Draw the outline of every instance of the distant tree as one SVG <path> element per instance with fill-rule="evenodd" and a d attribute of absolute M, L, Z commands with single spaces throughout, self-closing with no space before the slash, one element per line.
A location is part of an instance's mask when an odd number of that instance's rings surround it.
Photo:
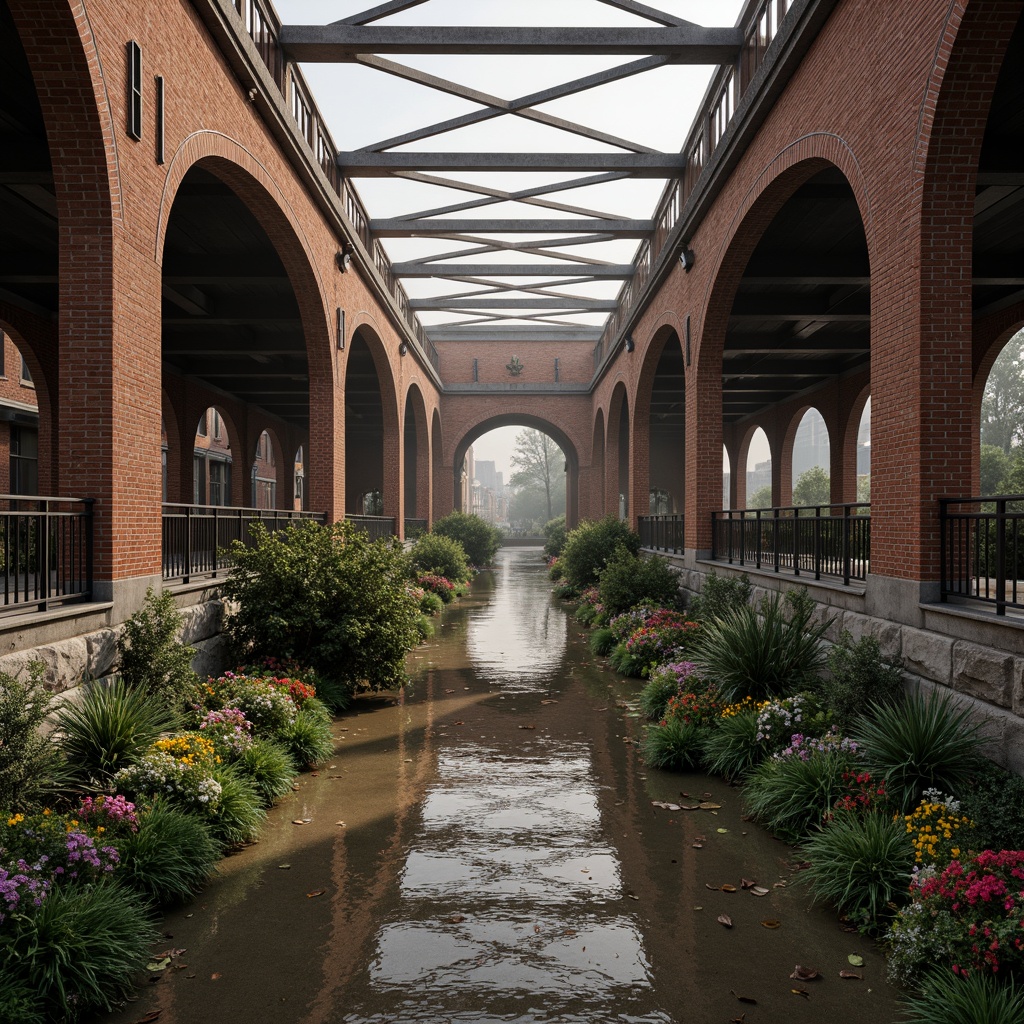
<path fill-rule="evenodd" d="M 765 485 L 748 497 L 746 505 L 747 509 L 765 508 L 772 507 L 772 489 L 770 485 Z"/>
<path fill-rule="evenodd" d="M 1012 337 L 994 363 L 986 384 L 982 401 L 981 424 L 981 439 L 983 444 L 999 447 L 1007 455 L 1011 455 L 1011 448 L 1024 443 L 1024 330 L 1020 330 Z"/>
<path fill-rule="evenodd" d="M 514 469 L 510 482 L 514 489 L 536 489 L 543 493 L 545 514 L 542 521 L 546 522 L 553 518 L 560 494 L 564 506 L 565 494 L 564 455 L 556 443 L 547 435 L 537 429 L 525 429 L 517 435 L 511 464 Z"/>
<path fill-rule="evenodd" d="M 1001 447 L 991 444 L 982 443 L 980 453 L 980 487 L 982 495 L 994 495 L 1006 492 L 1004 488 L 1013 467 L 1013 460 Z"/>
<path fill-rule="evenodd" d="M 814 506 L 827 504 L 831 500 L 830 477 L 827 471 L 821 466 L 813 466 L 800 475 L 793 489 L 793 504 L 797 506 Z"/>
<path fill-rule="evenodd" d="M 860 503 L 868 503 L 871 499 L 871 478 L 870 473 L 858 475 L 857 484 L 856 500 Z"/>

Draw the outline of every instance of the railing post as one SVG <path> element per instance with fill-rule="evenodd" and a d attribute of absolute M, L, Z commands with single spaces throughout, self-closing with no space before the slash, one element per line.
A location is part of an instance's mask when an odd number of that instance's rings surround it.
<path fill-rule="evenodd" d="M 192 535 L 193 531 L 192 514 L 193 510 L 192 506 L 187 506 L 185 516 L 185 540 L 184 563 L 184 578 L 183 582 L 188 583 L 192 573 L 193 565 L 192 561 L 193 555 Z"/>
<path fill-rule="evenodd" d="M 842 533 L 842 547 L 843 577 L 844 585 L 849 585 L 851 574 L 851 545 L 850 541 L 851 517 L 851 507 L 848 505 L 844 505 L 844 509 Z"/>
<path fill-rule="evenodd" d="M 1005 617 L 1006 611 L 1006 549 L 1005 539 L 1006 525 L 1006 498 L 998 498 L 996 504 L 996 613 Z"/>
<path fill-rule="evenodd" d="M 939 499 L 940 511 L 940 602 L 948 602 L 948 588 L 952 577 L 951 566 L 951 559 L 948 512 L 948 503 L 946 499 Z"/>

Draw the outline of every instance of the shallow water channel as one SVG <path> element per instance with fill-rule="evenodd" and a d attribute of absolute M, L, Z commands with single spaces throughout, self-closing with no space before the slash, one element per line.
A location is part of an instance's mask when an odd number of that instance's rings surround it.
<path fill-rule="evenodd" d="M 797 878 L 798 853 L 743 820 L 740 792 L 713 778 L 648 771 L 635 752 L 643 725 L 627 705 L 639 684 L 618 679 L 588 654 L 584 630 L 553 600 L 539 549 L 502 549 L 493 571 L 479 575 L 468 598 L 445 611 L 435 638 L 409 656 L 410 685 L 402 695 L 362 699 L 336 726 L 337 756 L 273 809 L 260 841 L 229 858 L 197 902 L 167 916 L 163 947 L 186 950 L 122 1012 L 103 1020 L 126 1024 L 159 1009 L 159 1024 L 263 1022 L 278 1024 L 490 1024 L 494 1022 L 580 1024 L 715 1024 L 719 1022 L 885 1024 L 895 1019 L 894 993 L 884 982 L 884 963 L 869 941 L 843 930 L 832 911 L 813 905 Z M 652 801 L 719 804 L 717 809 L 673 812 L 652 806 Z M 839 980 L 850 953 L 864 956 L 863 980 Z M 788 977 L 797 964 L 818 969 L 821 979 L 803 982 Z M 741 887 L 745 878 L 770 890 L 760 899 Z"/>

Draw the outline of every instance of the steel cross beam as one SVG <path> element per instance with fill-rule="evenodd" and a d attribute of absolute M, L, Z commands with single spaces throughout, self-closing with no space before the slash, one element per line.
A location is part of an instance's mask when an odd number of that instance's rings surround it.
<path fill-rule="evenodd" d="M 285 25 L 280 32 L 280 42 L 289 59 L 302 62 L 349 62 L 366 53 L 559 55 L 578 54 L 628 54 L 667 55 L 692 64 L 729 64 L 738 57 L 743 35 L 739 28 L 707 28 L 690 24 L 645 28 L 615 27 L 532 27 L 408 26 L 368 27 L 364 25 L 333 24 L 329 25 Z"/>
<path fill-rule="evenodd" d="M 526 277 L 558 277 L 574 269 L 580 277 L 585 276 L 590 279 L 627 279 L 633 276 L 635 269 L 632 265 L 609 265 L 569 267 L 555 264 L 514 264 L 458 263 L 438 265 L 410 261 L 392 264 L 391 271 L 399 277 L 432 278 L 457 278 L 486 276 L 503 277 L 521 276 Z"/>
<path fill-rule="evenodd" d="M 617 220 L 611 221 L 595 220 L 553 219 L 548 220 L 515 218 L 511 219 L 449 220 L 410 220 L 402 218 L 370 219 L 368 226 L 371 232 L 382 238 L 415 236 L 419 237 L 476 231 L 499 234 L 514 233 L 544 234 L 562 231 L 573 233 L 586 233 L 599 231 L 611 238 L 644 238 L 653 231 L 653 222 L 648 220 Z"/>
<path fill-rule="evenodd" d="M 678 153 L 448 153 L 347 151 L 338 153 L 337 163 L 346 177 L 383 177 L 399 171 L 522 172 L 572 173 L 625 172 L 635 178 L 668 178 L 680 176 L 685 168 L 685 157 Z"/>

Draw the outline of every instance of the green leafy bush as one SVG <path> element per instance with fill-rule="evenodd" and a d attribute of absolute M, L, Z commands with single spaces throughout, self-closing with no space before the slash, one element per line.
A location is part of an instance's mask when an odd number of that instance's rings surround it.
<path fill-rule="evenodd" d="M 638 604 L 648 601 L 669 608 L 677 607 L 680 601 L 679 578 L 664 559 L 654 556 L 643 556 L 632 553 L 624 546 L 618 546 L 599 574 L 599 589 L 600 599 L 607 615 L 613 616 L 626 611 Z"/>
<path fill-rule="evenodd" d="M 545 537 L 544 554 L 548 557 L 558 557 L 563 549 L 567 535 L 566 518 L 563 514 L 548 521 L 543 528 L 543 533 Z"/>
<path fill-rule="evenodd" d="M 854 922 L 870 930 L 876 930 L 891 914 L 890 908 L 903 898 L 908 886 L 914 859 L 910 837 L 901 818 L 882 812 L 870 812 L 865 814 L 839 813 L 834 820 L 812 836 L 803 846 L 803 853 L 811 866 L 798 877 L 811 884 L 815 897 L 829 901 Z"/>
<path fill-rule="evenodd" d="M 141 816 L 138 831 L 118 843 L 122 861 L 117 870 L 117 876 L 123 883 L 132 887 L 159 906 L 166 906 L 183 902 L 196 894 L 214 870 L 220 851 L 208 824 L 199 817 L 158 800 Z"/>
<path fill-rule="evenodd" d="M 268 739 L 257 739 L 242 752 L 235 764 L 236 770 L 251 781 L 259 793 L 264 805 L 268 806 L 291 789 L 297 768 L 287 749 L 279 743 Z"/>
<path fill-rule="evenodd" d="M 663 724 L 649 726 L 641 746 L 641 756 L 649 767 L 680 771 L 697 768 L 701 761 L 703 745 L 707 734 L 707 728 L 696 723 L 686 722 L 682 717 L 672 717 Z"/>
<path fill-rule="evenodd" d="M 48 1024 L 40 995 L 26 978 L 17 976 L 10 970 L 0 971 L 0 1022 L 7 1024 Z"/>
<path fill-rule="evenodd" d="M 430 533 L 420 537 L 410 549 L 409 556 L 412 565 L 418 575 L 427 574 L 444 578 L 450 581 L 459 581 L 469 579 L 470 571 L 466 551 L 458 540 L 440 534 Z"/>
<path fill-rule="evenodd" d="M 967 784 L 959 792 L 960 808 L 962 813 L 974 822 L 973 844 L 977 849 L 1012 850 L 1024 850 L 1024 778 L 1009 772 L 989 761 L 984 761 L 978 767 Z"/>
<path fill-rule="evenodd" d="M 639 536 L 631 531 L 627 523 L 612 515 L 598 521 L 585 521 L 569 533 L 559 559 L 568 582 L 579 591 L 599 583 L 599 574 L 621 545 L 631 554 L 637 554 L 640 546 Z"/>
<path fill-rule="evenodd" d="M 176 709 L 190 701 L 199 680 L 191 665 L 195 651 L 178 639 L 183 621 L 170 592 L 166 591 L 157 596 L 150 587 L 146 595 L 144 606 L 125 622 L 117 641 L 121 677 L 129 688 L 139 688 L 159 697 L 168 707 Z"/>
<path fill-rule="evenodd" d="M 1020 1024 L 1024 1019 L 1024 987 L 1017 984 L 1013 978 L 1005 978 L 974 971 L 966 976 L 956 976 L 951 971 L 933 970 L 922 979 L 920 993 L 907 999 L 901 1020 L 906 1024 Z"/>
<path fill-rule="evenodd" d="M 433 636 L 435 632 L 434 625 L 425 614 L 421 613 L 417 616 L 415 623 L 419 642 L 423 642 Z"/>
<path fill-rule="evenodd" d="M 886 660 L 882 657 L 878 642 L 874 637 L 864 636 L 855 643 L 850 633 L 844 630 L 838 641 L 830 650 L 827 658 L 828 674 L 818 680 L 815 687 L 823 705 L 828 708 L 834 721 L 845 732 L 870 704 L 888 705 L 898 703 L 903 697 L 902 669 L 898 662 Z"/>
<path fill-rule="evenodd" d="M 970 709 L 956 701 L 951 694 L 937 691 L 928 696 L 917 692 L 898 705 L 869 705 L 866 715 L 859 720 L 851 733 L 859 746 L 865 768 L 875 777 L 885 780 L 889 794 L 903 813 L 909 813 L 918 803 L 926 789 L 935 788 L 942 792 L 958 793 L 965 788 L 980 765 L 982 744 L 979 724 L 970 720 Z"/>
<path fill-rule="evenodd" d="M 144 688 L 129 688 L 121 678 L 111 682 L 95 683 L 87 687 L 81 700 L 66 703 L 57 714 L 59 743 L 74 777 L 83 782 L 94 780 L 104 783 L 120 770 L 138 762 L 161 733 L 173 729 L 178 723 L 177 717 L 163 701 L 155 700 Z"/>
<path fill-rule="evenodd" d="M 422 614 L 432 616 L 440 615 L 445 603 L 440 595 L 429 591 L 425 591 L 419 603 L 419 609 Z"/>
<path fill-rule="evenodd" d="M 716 683 L 726 699 L 736 700 L 748 695 L 757 698 L 778 694 L 791 694 L 813 685 L 825 660 L 822 638 L 830 623 L 809 624 L 814 604 L 790 593 L 785 600 L 778 594 L 767 595 L 758 609 L 745 605 L 727 612 L 721 617 L 704 620 L 702 637 L 692 657 L 701 673 Z"/>
<path fill-rule="evenodd" d="M 52 697 L 45 689 L 42 676 L 43 666 L 34 662 L 26 680 L 0 672 L 0 808 L 18 810 L 27 805 L 59 774 L 60 757 L 54 744 L 40 733 L 40 729 L 51 708 Z"/>
<path fill-rule="evenodd" d="M 405 654 L 418 642 L 417 603 L 408 590 L 408 563 L 396 541 L 372 541 L 348 521 L 327 526 L 308 521 L 271 534 L 256 523 L 253 528 L 253 548 L 237 543 L 232 548 L 234 566 L 222 589 L 226 597 L 238 603 L 238 611 L 227 621 L 226 634 L 240 663 L 268 657 L 290 659 L 314 669 L 320 678 L 383 689 L 405 682 Z"/>
<path fill-rule="evenodd" d="M 713 570 L 704 577 L 701 592 L 691 598 L 687 607 L 688 615 L 702 621 L 722 618 L 727 614 L 749 604 L 752 588 L 749 579 L 745 573 L 737 577 L 731 576 L 720 576 Z"/>
<path fill-rule="evenodd" d="M 452 512 L 434 523 L 433 534 L 450 538 L 459 542 L 464 550 L 471 564 L 475 566 L 485 566 L 491 563 L 502 542 L 501 532 L 479 516 L 462 512 Z"/>
<path fill-rule="evenodd" d="M 149 960 L 149 946 L 159 935 L 149 916 L 149 907 L 139 895 L 114 882 L 106 881 L 92 886 L 55 886 L 34 912 L 18 919 L 17 926 L 9 940 L 9 965 L 3 970 L 23 979 L 44 1007 L 49 1021 L 65 1021 L 96 1010 L 111 1011 L 132 989 L 136 974 Z"/>

